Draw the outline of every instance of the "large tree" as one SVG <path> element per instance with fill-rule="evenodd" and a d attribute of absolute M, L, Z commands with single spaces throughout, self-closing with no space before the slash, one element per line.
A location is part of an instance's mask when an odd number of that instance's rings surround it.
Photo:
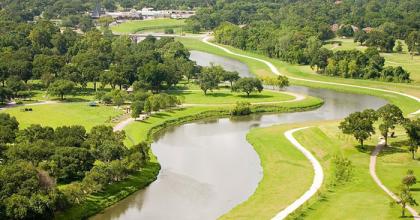
<path fill-rule="evenodd" d="M 67 80 L 57 80 L 50 85 L 48 89 L 48 93 L 53 94 L 51 95 L 59 96 L 61 100 L 64 100 L 64 96 L 73 93 L 75 88 L 75 83 L 71 81 Z"/>
<path fill-rule="evenodd" d="M 397 124 L 401 124 L 404 120 L 404 117 L 402 111 L 395 105 L 391 104 L 387 104 L 377 110 L 378 115 L 381 120 L 381 124 L 379 125 L 379 129 L 384 138 L 385 142 L 385 146 L 387 146 L 388 142 L 388 135 L 390 131 L 390 130 L 394 129 Z"/>
<path fill-rule="evenodd" d="M 248 97 L 250 94 L 251 93 L 255 91 L 260 92 L 263 90 L 263 86 L 261 80 L 260 80 L 256 78 L 246 77 L 238 80 L 233 86 L 233 91 L 240 91 L 246 93 Z"/>
<path fill-rule="evenodd" d="M 340 123 L 339 127 L 345 135 L 346 134 L 353 135 L 355 139 L 359 141 L 362 148 L 364 148 L 364 140 L 365 140 L 375 133 L 375 130 L 373 124 L 377 119 L 378 118 L 375 111 L 371 109 L 367 109 L 362 112 L 357 112 L 353 113 L 348 116 Z"/>
<path fill-rule="evenodd" d="M 420 143 L 420 118 L 415 119 L 417 120 L 406 120 L 406 122 L 404 124 L 405 129 L 407 134 L 409 138 L 409 151 L 411 152 L 413 160 L 414 158 L 415 160 L 415 154 L 417 151 L 419 147 Z"/>

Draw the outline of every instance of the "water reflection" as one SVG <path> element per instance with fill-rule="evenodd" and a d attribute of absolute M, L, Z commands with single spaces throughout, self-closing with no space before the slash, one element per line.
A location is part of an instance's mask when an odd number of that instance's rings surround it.
<path fill-rule="evenodd" d="M 209 66 L 212 64 L 218 65 L 222 66 L 225 70 L 230 71 L 237 71 L 241 77 L 254 77 L 254 76 L 249 70 L 248 66 L 236 60 L 223 57 L 208 53 L 199 51 L 193 51 L 195 50 L 191 51 L 190 52 L 190 59 L 196 62 L 198 65 L 203 66 Z"/>

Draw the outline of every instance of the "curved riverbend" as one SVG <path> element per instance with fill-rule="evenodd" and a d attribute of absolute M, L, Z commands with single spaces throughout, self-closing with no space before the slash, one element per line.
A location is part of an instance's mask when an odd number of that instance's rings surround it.
<path fill-rule="evenodd" d="M 94 219 L 215 219 L 247 199 L 255 190 L 262 176 L 262 171 L 259 158 L 253 148 L 246 140 L 246 135 L 250 128 L 268 126 L 281 123 L 292 123 L 312 121 L 340 119 L 352 112 L 367 108 L 378 108 L 387 102 L 382 99 L 365 95 L 348 94 L 327 90 L 293 86 L 288 88 L 288 91 L 322 98 L 325 102 L 322 107 L 314 111 L 264 115 L 255 115 L 234 120 L 225 118 L 221 119 L 202 120 L 197 122 L 169 128 L 158 135 L 152 145 L 152 150 L 158 158 L 162 168 L 157 180 L 147 188 L 132 195 L 93 218 Z"/>

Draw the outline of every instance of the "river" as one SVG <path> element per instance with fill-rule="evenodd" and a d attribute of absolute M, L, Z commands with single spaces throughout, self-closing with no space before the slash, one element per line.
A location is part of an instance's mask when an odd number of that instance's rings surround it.
<path fill-rule="evenodd" d="M 326 101 L 322 107 L 316 110 L 304 112 L 258 115 L 253 115 L 232 120 L 228 118 L 204 120 L 168 128 L 156 135 L 152 148 L 153 152 L 157 156 L 162 168 L 157 180 L 145 189 L 137 192 L 92 218 L 93 219 L 148 219 L 166 219 L 199 220 L 215 219 L 247 199 L 255 190 L 262 177 L 262 171 L 259 158 L 253 148 L 246 140 L 246 135 L 252 127 L 262 127 L 276 124 L 339 119 L 345 117 L 350 113 L 368 108 L 376 109 L 387 103 L 385 100 L 372 96 L 342 93 L 329 90 L 292 86 L 286 90 L 294 92 L 319 97 Z M 213 63 L 222 66 L 227 69 L 240 72 L 242 76 L 248 76 L 250 70 L 244 63 L 202 52 L 192 51 L 191 58 L 201 65 L 207 66 Z"/>

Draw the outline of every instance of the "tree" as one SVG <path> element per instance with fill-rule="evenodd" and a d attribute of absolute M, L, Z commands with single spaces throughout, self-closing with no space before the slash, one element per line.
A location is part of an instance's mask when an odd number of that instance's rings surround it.
<path fill-rule="evenodd" d="M 136 118 L 142 113 L 144 109 L 145 103 L 144 101 L 134 101 L 133 103 L 132 101 L 131 108 L 131 116 L 132 118 Z"/>
<path fill-rule="evenodd" d="M 52 141 L 54 138 L 54 132 L 53 128 L 49 127 L 43 127 L 40 125 L 31 125 L 23 130 L 19 131 L 17 138 L 17 142 L 21 143 L 25 142 L 26 143 L 32 143 L 39 140 Z"/>
<path fill-rule="evenodd" d="M 54 142 L 57 146 L 64 147 L 82 147 L 87 137 L 86 131 L 84 127 L 79 125 L 74 125 L 72 126 L 66 126 L 58 127 L 55 129 L 54 136 Z"/>
<path fill-rule="evenodd" d="M 280 89 L 282 89 L 288 86 L 289 86 L 289 81 L 287 77 L 285 76 L 279 75 L 277 78 L 276 82 L 276 86 Z"/>
<path fill-rule="evenodd" d="M 225 71 L 222 75 L 222 80 L 220 81 L 226 81 L 230 82 L 230 85 L 232 89 L 232 87 L 234 82 L 235 82 L 240 79 L 239 73 L 235 71 L 233 72 Z"/>
<path fill-rule="evenodd" d="M 400 198 L 399 204 L 400 203 L 402 207 L 402 216 L 405 217 L 405 210 L 407 205 L 417 205 L 417 203 L 415 199 L 413 197 L 410 191 L 407 187 L 403 186 L 402 186 L 400 190 L 399 196 Z"/>
<path fill-rule="evenodd" d="M 414 173 L 413 170 L 409 170 L 408 169 L 407 174 L 402 180 L 402 184 L 408 189 L 410 189 L 411 186 L 415 184 L 416 184 L 417 181 L 415 175 L 414 177 Z"/>
<path fill-rule="evenodd" d="M 415 154 L 417 151 L 419 147 L 420 143 L 420 118 L 415 119 L 417 120 L 408 120 L 408 118 L 404 124 L 404 127 L 409 138 L 409 151 L 410 151 L 412 155 L 412 159 L 415 159 Z"/>
<path fill-rule="evenodd" d="M 256 78 L 247 77 L 239 79 L 233 86 L 233 91 L 238 91 L 245 92 L 249 97 L 250 93 L 251 93 L 255 91 L 261 92 L 263 89 L 263 87 L 261 81 L 258 79 Z"/>
<path fill-rule="evenodd" d="M 388 134 L 390 130 L 394 129 L 396 125 L 402 123 L 404 120 L 403 114 L 401 110 L 396 106 L 391 104 L 387 104 L 377 110 L 378 115 L 381 120 L 382 123 L 379 125 L 379 129 L 385 140 L 385 146 L 387 146 L 388 140 Z"/>
<path fill-rule="evenodd" d="M 220 75 L 220 70 L 218 70 L 222 67 L 212 66 L 210 67 L 204 67 L 198 77 L 198 82 L 200 86 L 201 90 L 203 90 L 204 94 L 206 95 L 208 90 L 212 91 L 213 89 L 217 89 L 218 87 Z"/>
<path fill-rule="evenodd" d="M 352 37 L 354 35 L 354 31 L 352 26 L 350 25 L 344 25 L 337 31 L 337 35 L 345 37 Z"/>
<path fill-rule="evenodd" d="M 13 97 L 13 92 L 8 88 L 4 87 L 0 87 L 0 104 L 4 104 L 5 103 L 10 99 Z"/>
<path fill-rule="evenodd" d="M 412 57 L 413 59 L 413 57 L 416 53 L 420 53 L 420 31 L 413 31 L 411 32 L 410 32 L 406 39 L 406 43 L 408 47 L 408 51 L 409 51 Z"/>
<path fill-rule="evenodd" d="M 68 183 L 75 180 L 79 180 L 83 178 L 85 174 L 85 172 L 90 170 L 93 166 L 95 159 L 91 154 L 88 149 L 84 148 L 72 147 L 59 147 L 51 157 L 50 160 L 55 162 L 58 165 L 54 168 L 56 169 L 54 173 L 57 178 L 59 182 Z"/>
<path fill-rule="evenodd" d="M 396 51 L 396 52 L 400 53 L 404 50 L 403 49 L 401 41 L 397 41 L 397 45 L 395 49 Z"/>
<path fill-rule="evenodd" d="M 50 85 L 48 89 L 48 93 L 53 94 L 51 95 L 59 96 L 61 100 L 64 100 L 64 96 L 67 95 L 71 94 L 74 92 L 75 86 L 74 82 L 67 80 L 57 80 Z"/>
<path fill-rule="evenodd" d="M 12 117 L 8 114 L 4 113 L 0 113 L 0 142 L 1 144 L 10 143 L 14 142 L 14 141 L 16 137 L 16 133 L 18 132 L 19 124 L 15 117 Z"/>
<path fill-rule="evenodd" d="M 353 135 L 355 139 L 359 141 L 362 148 L 364 148 L 364 140 L 365 140 L 375 133 L 375 128 L 374 130 L 373 124 L 378 118 L 374 110 L 370 109 L 368 109 L 361 112 L 357 112 L 353 113 L 348 116 L 340 123 L 339 127 L 345 135 L 346 134 Z"/>
<path fill-rule="evenodd" d="M 21 77 L 15 76 L 10 76 L 7 80 L 6 84 L 9 89 L 13 92 L 13 96 L 16 97 L 17 97 L 18 92 L 26 89 L 26 85 L 25 84 L 20 78 Z"/>
<path fill-rule="evenodd" d="M 102 16 L 96 21 L 104 28 L 108 28 L 111 23 L 115 21 L 114 20 L 111 16 Z"/>

